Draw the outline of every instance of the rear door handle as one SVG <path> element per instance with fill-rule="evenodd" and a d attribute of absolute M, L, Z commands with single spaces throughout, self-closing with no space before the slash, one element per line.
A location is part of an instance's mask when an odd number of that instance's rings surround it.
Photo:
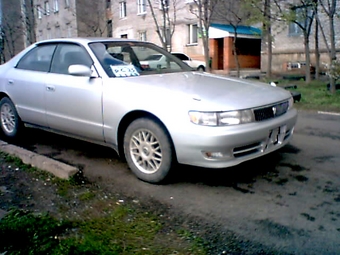
<path fill-rule="evenodd" d="M 54 90 L 55 92 L 55 87 L 53 86 L 46 86 L 46 90 L 49 91 L 53 92 Z"/>
<path fill-rule="evenodd" d="M 11 85 L 15 84 L 14 83 L 14 81 L 12 80 L 8 80 L 8 84 Z"/>

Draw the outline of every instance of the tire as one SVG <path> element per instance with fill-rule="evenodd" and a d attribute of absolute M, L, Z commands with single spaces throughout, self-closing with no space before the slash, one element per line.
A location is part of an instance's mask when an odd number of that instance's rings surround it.
<path fill-rule="evenodd" d="M 200 66 L 196 69 L 199 71 L 204 72 L 205 70 L 204 66 Z"/>
<path fill-rule="evenodd" d="M 0 100 L 0 123 L 1 129 L 3 133 L 7 138 L 12 139 L 17 138 L 21 130 L 23 125 L 14 105 L 11 100 L 7 97 L 5 97 Z"/>
<path fill-rule="evenodd" d="M 133 121 L 128 127 L 124 136 L 124 149 L 125 157 L 129 167 L 138 178 L 149 183 L 161 183 L 167 176 L 172 166 L 173 156 L 173 151 L 171 142 L 169 136 L 162 126 L 159 123 L 148 118 L 140 118 Z"/>

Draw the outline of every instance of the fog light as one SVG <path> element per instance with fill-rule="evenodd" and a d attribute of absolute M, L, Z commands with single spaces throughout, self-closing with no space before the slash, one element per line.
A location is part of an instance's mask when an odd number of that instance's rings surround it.
<path fill-rule="evenodd" d="M 223 158 L 224 156 L 222 152 L 203 152 L 203 154 L 204 154 L 206 158 L 210 159 L 214 159 Z"/>

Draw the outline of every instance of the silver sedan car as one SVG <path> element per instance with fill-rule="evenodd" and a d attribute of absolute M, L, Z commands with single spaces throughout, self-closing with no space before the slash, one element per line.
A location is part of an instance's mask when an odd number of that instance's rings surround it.
<path fill-rule="evenodd" d="M 158 183 L 164 180 L 175 163 L 211 168 L 226 168 L 265 155 L 278 149 L 288 143 L 292 136 L 298 113 L 293 107 L 293 100 L 289 91 L 269 85 L 194 71 L 180 60 L 154 44 L 140 41 L 120 39 L 98 39 L 79 38 L 75 39 L 56 39 L 37 42 L 0 67 L 0 126 L 5 136 L 10 139 L 18 137 L 24 127 L 34 127 L 81 139 L 111 147 L 126 159 L 129 167 L 139 179 L 152 183 Z M 160 54 L 166 58 L 166 65 L 152 67 L 143 64 L 148 56 Z"/>

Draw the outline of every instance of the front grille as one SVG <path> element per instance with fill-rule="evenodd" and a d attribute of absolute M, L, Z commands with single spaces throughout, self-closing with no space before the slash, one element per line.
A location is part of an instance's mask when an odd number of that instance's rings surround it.
<path fill-rule="evenodd" d="M 256 153 L 262 150 L 262 147 L 261 142 L 256 142 L 258 143 L 255 143 L 243 146 L 237 147 L 233 149 L 233 154 L 235 158 L 238 158 L 246 156 L 252 154 Z"/>
<path fill-rule="evenodd" d="M 255 109 L 254 112 L 255 120 L 257 121 L 261 121 L 273 118 L 278 117 L 282 115 L 287 112 L 289 106 L 289 102 L 287 101 L 277 104 Z"/>

